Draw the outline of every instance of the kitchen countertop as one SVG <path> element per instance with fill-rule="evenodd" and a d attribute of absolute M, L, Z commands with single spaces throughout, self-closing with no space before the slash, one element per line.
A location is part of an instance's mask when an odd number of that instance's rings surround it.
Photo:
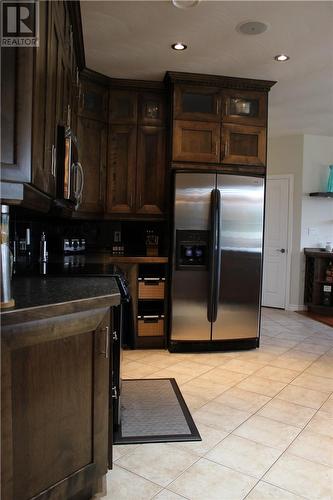
<path fill-rule="evenodd" d="M 328 258 L 329 258 L 333 259 L 333 252 L 329 252 L 324 249 L 320 248 L 304 248 L 304 251 L 305 255 L 313 257 Z"/>
<path fill-rule="evenodd" d="M 52 276 L 42 277 L 33 276 L 19 277 L 15 277 L 12 283 L 15 306 L 9 309 L 2 309 L 1 316 L 2 326 L 6 325 L 39 319 L 44 319 L 54 316 L 72 313 L 93 308 L 106 307 L 120 304 L 120 294 L 116 278 L 112 276 L 106 276 L 88 277 L 83 275 L 81 276 L 64 276 L 56 277 Z"/>

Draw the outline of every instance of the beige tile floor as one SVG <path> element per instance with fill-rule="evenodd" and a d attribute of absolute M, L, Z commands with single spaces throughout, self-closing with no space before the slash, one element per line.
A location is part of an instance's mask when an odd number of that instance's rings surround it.
<path fill-rule="evenodd" d="M 298 314 L 264 308 L 262 315 L 262 337 L 260 349 L 242 352 L 191 354 L 171 354 L 163 350 L 128 351 L 124 353 L 123 378 L 145 378 L 172 377 L 176 378 L 202 436 L 202 442 L 116 446 L 114 450 L 114 469 L 107 474 L 107 494 L 103 499 L 126 500 L 180 500 L 184 499 L 197 500 L 262 500 L 333 499 L 333 329 Z"/>

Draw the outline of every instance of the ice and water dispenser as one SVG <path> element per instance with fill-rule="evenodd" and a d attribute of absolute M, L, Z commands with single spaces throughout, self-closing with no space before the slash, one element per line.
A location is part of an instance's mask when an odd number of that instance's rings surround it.
<path fill-rule="evenodd" d="M 209 232 L 202 230 L 176 230 L 176 268 L 179 270 L 183 269 L 196 268 L 200 269 L 208 267 L 208 238 Z"/>

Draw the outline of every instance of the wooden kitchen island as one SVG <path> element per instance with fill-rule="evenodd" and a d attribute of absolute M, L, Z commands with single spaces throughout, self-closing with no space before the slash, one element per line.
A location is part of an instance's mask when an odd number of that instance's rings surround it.
<path fill-rule="evenodd" d="M 17 278 L 14 282 L 15 309 L 2 313 L 2 366 L 1 375 L 2 411 L 2 500 L 55 499 L 90 500 L 108 467 L 109 439 L 109 366 L 110 360 L 109 327 L 114 307 L 120 305 L 120 295 L 116 279 L 112 277 L 79 277 Z"/>

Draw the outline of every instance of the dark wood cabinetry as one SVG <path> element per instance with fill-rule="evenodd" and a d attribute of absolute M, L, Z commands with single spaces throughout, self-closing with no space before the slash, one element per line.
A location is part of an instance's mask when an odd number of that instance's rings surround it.
<path fill-rule="evenodd" d="M 136 212 L 139 214 L 152 214 L 163 215 L 165 208 L 165 178 L 166 152 L 165 141 L 166 137 L 165 128 L 152 126 L 139 126 L 138 131 L 137 161 L 136 196 Z"/>
<path fill-rule="evenodd" d="M 96 481 L 107 472 L 108 464 L 109 381 L 108 328 L 110 321 L 109 308 L 100 308 L 39 320 L 4 327 L 2 334 L 2 500 L 13 500 L 73 498 L 82 490 L 90 491 L 91 497 Z"/>
<path fill-rule="evenodd" d="M 86 80 L 82 80 L 80 86 L 79 110 L 78 111 L 80 115 L 89 118 L 104 122 L 107 122 L 108 116 L 108 89 L 102 85 Z"/>
<path fill-rule="evenodd" d="M 81 35 L 73 32 L 72 25 L 75 16 L 79 14 L 73 2 L 56 1 L 58 2 L 40 2 L 39 11 L 40 45 L 35 48 L 2 49 L 2 55 L 6 68 L 2 75 L 3 98 L 7 101 L 2 118 L 2 129 L 6 128 L 2 149 L 2 159 L 1 170 L 3 186 L 2 199 L 34 208 L 48 210 L 52 199 L 56 193 L 56 161 L 57 129 L 58 124 L 71 125 L 71 114 L 75 119 L 76 99 L 75 85 L 77 61 L 77 55 L 74 49 L 74 40 Z M 33 192 L 34 202 L 29 198 Z M 27 193 L 31 194 L 26 198 Z"/>
<path fill-rule="evenodd" d="M 321 315 L 333 317 L 333 282 L 331 282 L 327 275 L 327 271 L 333 260 L 332 252 L 328 252 L 323 249 L 313 248 L 305 248 L 304 250 L 306 262 L 305 269 L 305 277 L 304 302 L 310 312 Z"/>
<path fill-rule="evenodd" d="M 78 146 L 83 167 L 85 180 L 83 189 L 82 202 L 79 208 L 79 212 L 84 213 L 103 213 L 104 209 L 106 176 L 107 146 L 107 127 L 105 123 L 82 116 L 78 116 L 77 132 Z"/>
<path fill-rule="evenodd" d="M 172 158 L 175 169 L 178 162 L 200 163 L 203 169 L 205 164 L 220 164 L 223 169 L 225 165 L 245 167 L 265 167 L 266 161 L 267 94 L 274 82 L 217 76 L 200 75 L 170 72 L 165 78 L 173 97 L 172 148 Z"/>
<path fill-rule="evenodd" d="M 166 149 L 166 127 L 160 126 L 165 124 L 165 101 L 163 93 L 139 90 L 117 90 L 113 89 L 110 91 L 109 110 L 110 123 L 109 128 L 106 209 L 107 213 L 135 217 L 140 216 L 159 217 L 164 214 L 165 206 Z"/>
<path fill-rule="evenodd" d="M 216 122 L 220 122 L 220 107 L 221 101 L 220 90 L 215 87 L 204 87 L 185 85 L 177 85 L 174 90 L 174 119 L 179 120 L 196 120 L 206 122 L 211 121 Z"/>
<path fill-rule="evenodd" d="M 241 91 L 224 89 L 222 92 L 222 118 L 223 122 L 233 123 L 247 125 L 266 126 L 267 118 L 267 97 L 266 93 L 245 90 Z"/>
<path fill-rule="evenodd" d="M 166 126 L 166 119 L 165 100 L 164 95 L 151 93 L 152 92 L 145 92 L 139 94 L 139 110 L 138 121 L 139 125 L 145 125 Z"/>
<path fill-rule="evenodd" d="M 107 188 L 107 203 L 106 208 L 108 213 L 131 214 L 135 212 L 136 160 L 136 152 L 137 130 L 135 125 L 112 125 L 109 130 L 108 151 Z"/>
<path fill-rule="evenodd" d="M 226 123 L 222 125 L 222 141 L 221 162 L 226 164 L 249 165 L 264 166 L 266 162 L 266 132 L 265 128 L 252 126 L 229 124 L 231 123 Z"/>
<path fill-rule="evenodd" d="M 137 97 L 137 92 L 133 91 L 119 90 L 110 90 L 109 111 L 109 120 L 111 124 L 131 124 L 133 125 L 137 123 L 137 110 L 138 106 Z"/>
<path fill-rule="evenodd" d="M 220 158 L 220 123 L 193 121 L 189 121 L 175 120 L 173 128 L 173 161 L 182 161 L 208 163 L 218 163 Z"/>

